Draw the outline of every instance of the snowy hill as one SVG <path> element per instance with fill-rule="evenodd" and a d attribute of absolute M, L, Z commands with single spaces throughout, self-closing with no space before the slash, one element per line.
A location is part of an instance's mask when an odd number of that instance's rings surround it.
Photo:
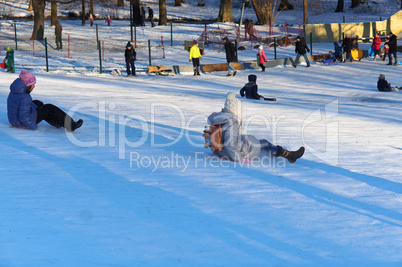
<path fill-rule="evenodd" d="M 100 74 L 96 71 L 79 72 L 61 69 L 45 72 L 43 54 L 16 50 L 17 74 L 0 72 L 0 267 L 31 266 L 400 266 L 402 262 L 402 198 L 400 161 L 402 157 L 402 92 L 379 92 L 376 88 L 378 74 L 383 73 L 392 85 L 401 85 L 399 66 L 386 66 L 386 61 L 366 59 L 327 67 L 314 62 L 308 69 L 302 62 L 298 68 L 279 66 L 266 71 L 242 70 L 234 77 L 227 77 L 225 72 L 204 73 L 195 77 L 186 73 L 165 77 L 140 74 L 135 78 Z M 220 160 L 204 147 L 202 134 L 208 115 L 222 109 L 227 92 L 238 93 L 250 74 L 256 74 L 260 94 L 277 98 L 277 102 L 263 102 L 241 99 L 246 132 L 290 149 L 296 149 L 302 145 L 306 147 L 306 154 L 293 165 L 274 157 L 255 164 L 243 164 Z M 31 97 L 59 106 L 75 119 L 84 119 L 84 125 L 73 134 L 41 122 L 37 132 L 12 128 L 7 119 L 7 98 L 10 85 L 24 66 L 30 66 L 38 81 Z M 156 63 L 188 62 L 188 55 L 178 43 L 199 35 L 203 25 L 178 25 L 175 46 L 167 50 L 167 59 L 157 56 Z M 51 63 L 55 66 L 70 65 L 95 65 L 97 59 L 89 56 L 91 48 L 83 47 L 67 60 L 65 51 L 51 51 Z M 100 27 L 101 35 L 126 40 L 124 21 L 118 21 L 112 28 Z M 202 62 L 225 62 L 225 56 L 210 47 Z M 122 51 L 106 53 L 109 66 L 121 65 Z M 85 33 L 89 28 L 70 21 L 65 23 L 67 32 Z M 148 28 L 143 35 L 157 41 L 162 27 Z M 28 35 L 33 25 L 30 21 L 19 22 L 22 35 Z M 146 51 L 140 46 L 138 67 L 146 66 Z M 255 58 L 255 48 L 242 53 L 242 60 Z M 280 49 L 281 56 L 294 56 L 294 47 Z M 332 49 L 327 43 L 313 49 L 317 53 Z M 273 49 L 265 49 L 269 58 L 273 57 Z M 3 27 L 1 34 L 9 34 L 9 28 Z"/>

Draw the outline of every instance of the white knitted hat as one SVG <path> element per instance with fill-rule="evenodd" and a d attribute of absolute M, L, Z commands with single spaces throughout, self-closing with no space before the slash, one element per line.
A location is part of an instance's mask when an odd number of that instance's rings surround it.
<path fill-rule="evenodd" d="M 240 117 L 241 115 L 241 103 L 236 97 L 235 93 L 228 93 L 226 97 L 226 102 L 225 100 L 224 108 L 225 108 L 235 115 Z"/>

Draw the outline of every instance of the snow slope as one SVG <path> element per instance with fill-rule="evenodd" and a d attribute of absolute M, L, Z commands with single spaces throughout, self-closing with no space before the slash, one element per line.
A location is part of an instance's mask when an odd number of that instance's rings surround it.
<path fill-rule="evenodd" d="M 309 69 L 302 63 L 298 68 L 280 67 L 267 69 L 266 73 L 248 70 L 240 71 L 237 76 L 228 78 L 225 72 L 216 72 L 195 77 L 186 73 L 168 77 L 140 75 L 136 78 L 118 77 L 95 71 L 73 72 L 61 69 L 44 72 L 43 51 L 33 58 L 31 51 L 16 51 L 17 74 L 0 72 L 0 267 L 39 266 L 400 266 L 402 262 L 402 199 L 400 162 L 402 153 L 402 92 L 378 92 L 376 88 L 377 77 L 382 72 L 393 85 L 400 85 L 400 67 L 386 66 L 386 62 L 364 59 L 360 62 L 323 66 L 313 63 Z M 257 74 L 260 94 L 277 98 L 278 102 L 262 102 L 241 99 L 246 132 L 292 149 L 305 145 L 306 155 L 295 164 L 268 157 L 249 165 L 218 160 L 203 144 L 202 132 L 209 114 L 221 110 L 227 92 L 237 92 L 246 83 L 248 74 Z M 33 98 L 57 105 L 70 113 L 75 119 L 83 118 L 84 126 L 71 135 L 42 121 L 37 132 L 11 128 L 7 119 L 6 101 L 10 85 L 24 65 L 30 66 L 37 78 L 37 84 L 32 94 Z M 69 60 L 65 51 L 52 51 L 50 62 L 56 66 L 95 66 L 98 59 L 83 47 Z M 188 54 L 177 44 L 168 51 L 166 60 L 156 55 L 156 64 L 174 64 L 186 62 Z M 203 26 L 181 25 L 179 42 L 198 35 Z M 224 62 L 224 55 L 209 48 L 202 63 Z M 107 53 L 109 67 L 122 66 L 120 51 Z M 146 52 L 140 48 L 138 67 L 146 67 Z M 30 34 L 30 22 L 17 22 L 22 24 L 21 34 Z M 156 43 L 161 28 L 157 27 L 148 37 Z M 255 50 L 245 50 L 241 60 L 255 57 Z M 329 44 L 322 44 L 314 53 L 333 49 Z M 292 47 L 282 50 L 281 56 L 295 55 Z M 124 41 L 123 31 L 119 32 L 115 27 L 116 38 Z M 66 23 L 65 30 L 69 32 L 75 23 Z M 77 27 L 77 32 L 82 33 L 86 29 Z M 265 52 L 272 58 L 272 49 Z M 111 29 L 101 29 L 105 35 Z"/>

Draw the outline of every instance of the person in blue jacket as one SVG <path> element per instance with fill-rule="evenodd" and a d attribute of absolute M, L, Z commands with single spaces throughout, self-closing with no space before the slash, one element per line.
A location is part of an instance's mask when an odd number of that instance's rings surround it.
<path fill-rule="evenodd" d="M 36 77 L 30 72 L 22 70 L 18 78 L 10 85 L 10 92 L 7 101 L 7 113 L 9 122 L 13 127 L 32 130 L 36 130 L 38 128 L 38 124 L 43 120 L 49 123 L 49 124 L 58 128 L 65 127 L 67 131 L 71 132 L 82 126 L 83 122 L 81 119 L 76 122 L 62 110 L 54 105 L 50 104 L 44 104 L 38 100 L 33 100 L 30 94 L 34 88 L 36 83 Z"/>

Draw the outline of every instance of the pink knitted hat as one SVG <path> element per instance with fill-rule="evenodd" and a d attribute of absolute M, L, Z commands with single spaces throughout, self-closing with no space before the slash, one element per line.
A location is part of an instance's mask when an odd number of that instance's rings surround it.
<path fill-rule="evenodd" d="M 27 86 L 28 86 L 32 85 L 36 83 L 36 77 L 30 72 L 28 72 L 24 70 L 22 70 L 20 75 L 19 76 L 19 77 L 23 83 Z"/>

